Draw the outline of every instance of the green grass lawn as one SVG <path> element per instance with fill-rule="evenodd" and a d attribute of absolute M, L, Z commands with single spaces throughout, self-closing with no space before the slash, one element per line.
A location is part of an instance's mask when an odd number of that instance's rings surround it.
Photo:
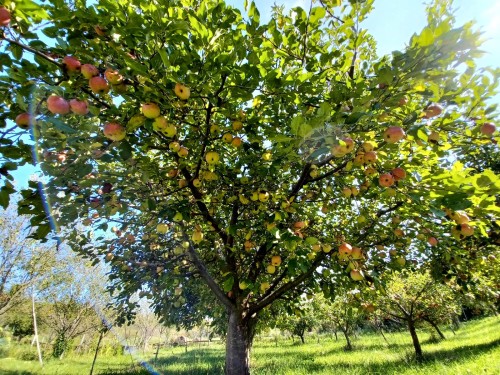
<path fill-rule="evenodd" d="M 500 318 L 492 317 L 463 324 L 454 336 L 450 330 L 445 330 L 446 340 L 435 343 L 428 342 L 429 333 L 421 330 L 419 334 L 426 358 L 424 363 L 418 365 L 413 359 L 413 350 L 409 333 L 392 333 L 386 334 L 388 345 L 380 335 L 366 334 L 354 339 L 355 350 L 351 352 L 343 351 L 345 343 L 340 335 L 338 341 L 323 336 L 318 343 L 316 337 L 310 337 L 304 346 L 290 340 L 281 340 L 276 347 L 275 342 L 256 341 L 252 353 L 252 374 L 265 375 L 304 375 L 317 374 L 328 375 L 340 373 L 344 375 L 364 374 L 389 374 L 422 375 L 450 374 L 451 375 L 500 374 Z M 187 352 L 182 348 L 169 348 L 161 351 L 157 363 L 153 363 L 152 354 L 132 357 L 128 355 L 98 358 L 94 374 L 119 375 L 165 374 L 174 375 L 192 375 L 223 374 L 224 351 L 222 344 L 198 347 L 190 347 Z M 61 360 L 49 360 L 42 369 L 37 362 L 23 361 L 11 358 L 0 359 L 0 374 L 7 375 L 54 375 L 77 375 L 88 374 L 92 360 L 90 356 L 79 357 L 75 356 Z"/>

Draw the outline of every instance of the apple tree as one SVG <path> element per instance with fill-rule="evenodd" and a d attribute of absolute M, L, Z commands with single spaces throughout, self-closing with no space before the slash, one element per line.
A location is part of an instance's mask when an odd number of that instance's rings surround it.
<path fill-rule="evenodd" d="M 23 147 L 23 132 L 31 132 L 37 165 L 44 176 L 30 184 L 33 194 L 25 194 L 24 208 L 40 215 L 33 225 L 49 230 L 48 222 L 57 224 L 57 234 L 85 258 L 108 262 L 113 293 L 126 316 L 137 306 L 130 297 L 136 292 L 151 299 L 157 314 L 200 317 L 213 314 L 226 321 L 226 374 L 249 374 L 249 350 L 261 312 L 277 300 L 321 291 L 332 295 L 338 283 L 371 284 L 388 270 L 409 267 L 426 260 L 451 258 L 457 238 L 451 218 L 459 221 L 461 236 L 477 238 L 487 236 L 492 221 L 499 220 L 494 196 L 500 191 L 498 175 L 488 169 L 474 174 L 460 162 L 460 156 L 483 144 L 498 140 L 496 106 L 486 100 L 496 92 L 499 70 L 477 69 L 474 60 L 480 53 L 479 34 L 470 23 L 456 28 L 449 1 L 437 1 L 428 6 L 428 26 L 412 36 L 406 49 L 377 57 L 375 41 L 361 25 L 373 7 L 373 0 L 312 1 L 308 9 L 275 7 L 269 21 L 263 22 L 254 3 L 245 1 L 246 14 L 218 0 L 99 1 L 95 2 L 52 0 L 39 4 L 28 0 L 6 1 L 0 10 L 0 62 L 4 74 L 0 78 L 5 116 L 19 126 L 8 130 L 10 148 Z M 48 211 L 35 205 L 36 190 L 43 181 Z M 19 157 L 2 153 L 16 167 Z"/>

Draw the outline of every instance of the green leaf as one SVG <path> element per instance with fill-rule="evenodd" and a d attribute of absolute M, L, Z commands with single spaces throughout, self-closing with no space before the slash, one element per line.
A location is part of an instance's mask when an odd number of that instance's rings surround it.
<path fill-rule="evenodd" d="M 419 37 L 418 40 L 418 44 L 423 47 L 429 46 L 433 44 L 435 39 L 434 36 L 433 31 L 428 27 L 426 27 L 422 32 Z"/>
<path fill-rule="evenodd" d="M 223 289 L 225 293 L 230 292 L 234 284 L 234 276 L 232 275 L 230 276 L 224 280 L 223 285 Z"/>
<path fill-rule="evenodd" d="M 310 19 L 309 17 L 309 19 L 311 23 L 315 23 L 319 20 L 323 18 L 326 14 L 326 10 L 322 7 L 315 7 L 311 9 Z"/>

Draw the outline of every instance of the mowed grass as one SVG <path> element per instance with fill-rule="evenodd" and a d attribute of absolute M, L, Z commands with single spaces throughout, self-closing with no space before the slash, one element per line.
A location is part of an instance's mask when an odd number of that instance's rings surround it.
<path fill-rule="evenodd" d="M 500 318 L 492 317 L 470 322 L 462 325 L 455 335 L 449 330 L 444 330 L 447 339 L 439 342 L 429 342 L 429 331 L 418 331 L 426 360 L 420 364 L 413 360 L 413 347 L 408 333 L 386 333 L 388 345 L 379 334 L 364 334 L 352 340 L 356 350 L 349 352 L 344 350 L 345 342 L 340 334 L 338 341 L 328 337 L 307 337 L 305 345 L 283 339 L 276 343 L 271 341 L 257 340 L 252 351 L 252 373 L 258 375 L 308 375 L 312 374 L 329 375 L 339 373 L 345 375 L 364 374 L 377 374 L 434 375 L 438 374 L 469 375 L 481 374 L 488 375 L 500 374 Z M 98 358 L 94 374 L 119 375 L 167 374 L 172 375 L 212 375 L 223 373 L 224 348 L 219 343 L 208 346 L 182 348 L 170 348 L 160 351 L 158 362 L 154 363 L 152 354 L 147 355 L 103 357 Z M 74 356 L 61 361 L 49 360 L 42 369 L 37 362 L 23 361 L 10 358 L 0 359 L 0 374 L 7 375 L 35 374 L 46 375 L 80 375 L 89 373 L 92 357 L 88 356 L 80 357 Z"/>

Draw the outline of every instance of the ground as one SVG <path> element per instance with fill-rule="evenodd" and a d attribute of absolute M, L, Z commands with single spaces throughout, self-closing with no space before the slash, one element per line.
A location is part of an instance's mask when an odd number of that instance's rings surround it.
<path fill-rule="evenodd" d="M 408 333 L 386 333 L 388 345 L 379 334 L 363 334 L 354 340 L 355 350 L 349 353 L 344 350 L 345 343 L 340 334 L 338 342 L 331 336 L 318 336 L 314 335 L 306 337 L 306 344 L 302 345 L 289 339 L 279 339 L 276 347 L 275 340 L 262 338 L 256 341 L 252 354 L 252 375 L 328 375 L 339 373 L 346 375 L 362 374 L 435 375 L 442 374 L 463 375 L 489 375 L 500 374 L 500 317 L 492 317 L 463 324 L 455 335 L 448 329 L 443 330 L 448 339 L 440 342 L 429 341 L 430 333 L 426 330 L 418 331 L 427 360 L 422 364 L 418 364 L 413 361 L 411 339 Z M 222 374 L 224 354 L 222 345 L 218 344 L 207 345 L 188 347 L 187 352 L 181 347 L 164 349 L 160 351 L 157 363 L 153 362 L 154 353 L 143 355 L 99 356 L 94 374 L 121 375 L 167 374 L 172 375 L 214 375 Z M 10 358 L 0 359 L 0 373 L 4 375 L 52 375 L 56 374 L 75 375 L 87 374 L 92 360 L 92 356 L 84 357 L 72 356 L 61 361 L 55 360 L 48 361 L 41 370 L 37 362 L 22 361 Z"/>

